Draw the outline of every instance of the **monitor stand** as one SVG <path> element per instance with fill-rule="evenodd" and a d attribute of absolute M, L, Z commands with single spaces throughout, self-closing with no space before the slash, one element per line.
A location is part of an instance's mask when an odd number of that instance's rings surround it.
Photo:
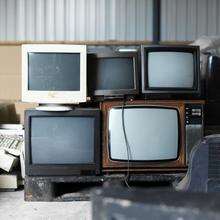
<path fill-rule="evenodd" d="M 53 104 L 42 105 L 44 104 L 38 106 L 37 105 L 36 110 L 41 111 L 46 111 L 61 112 L 69 111 L 73 110 L 73 107 L 65 105 Z"/>

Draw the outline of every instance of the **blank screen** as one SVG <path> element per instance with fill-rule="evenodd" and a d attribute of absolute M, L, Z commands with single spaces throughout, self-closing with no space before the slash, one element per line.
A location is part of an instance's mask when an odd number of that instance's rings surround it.
<path fill-rule="evenodd" d="M 194 58 L 192 53 L 180 52 L 150 52 L 148 55 L 148 79 L 149 87 L 174 88 L 192 88 L 194 83 Z"/>
<path fill-rule="evenodd" d="M 90 69 L 88 78 L 93 81 L 91 86 L 92 86 L 94 90 L 117 90 L 130 89 L 134 89 L 134 64 L 132 56 L 131 58 L 96 58 L 91 59 L 91 66 L 90 64 L 91 69 Z"/>
<path fill-rule="evenodd" d="M 90 163 L 94 162 L 94 118 L 88 117 L 33 117 L 31 121 L 31 146 L 32 164 L 79 164 Z"/>
<path fill-rule="evenodd" d="M 145 161 L 160 160 L 176 159 L 178 154 L 178 113 L 176 109 L 150 108 L 126 107 L 124 110 L 124 115 L 125 129 L 129 144 L 130 148 L 130 160 L 141 160 Z M 109 113 L 109 145 L 111 158 L 117 160 L 128 160 L 127 151 L 122 125 L 122 108 L 112 108 Z"/>
<path fill-rule="evenodd" d="M 73 53 L 28 53 L 28 90 L 45 91 L 80 91 L 80 53 L 71 54 Z"/>

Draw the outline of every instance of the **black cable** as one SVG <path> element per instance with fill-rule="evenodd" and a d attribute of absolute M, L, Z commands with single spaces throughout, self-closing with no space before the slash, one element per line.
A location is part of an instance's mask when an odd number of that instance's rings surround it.
<path fill-rule="evenodd" d="M 128 181 L 130 174 L 130 160 L 131 150 L 128 140 L 125 128 L 124 112 L 125 104 L 126 106 L 126 101 L 124 97 L 123 101 L 122 110 L 122 125 L 124 137 L 126 146 L 127 156 L 127 173 L 125 177 L 124 181 L 128 188 L 130 188 L 129 183 L 128 185 Z"/>

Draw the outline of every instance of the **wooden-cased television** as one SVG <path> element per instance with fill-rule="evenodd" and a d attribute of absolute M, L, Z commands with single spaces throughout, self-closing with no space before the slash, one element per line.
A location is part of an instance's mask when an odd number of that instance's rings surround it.
<path fill-rule="evenodd" d="M 102 167 L 102 172 L 125 172 L 129 169 L 130 172 L 172 172 L 185 171 L 187 167 L 188 159 L 190 152 L 195 145 L 195 143 L 201 139 L 203 135 L 203 106 L 204 102 L 200 100 L 189 101 L 153 100 L 137 100 L 133 101 L 109 101 L 103 102 L 101 106 L 103 119 Z"/>

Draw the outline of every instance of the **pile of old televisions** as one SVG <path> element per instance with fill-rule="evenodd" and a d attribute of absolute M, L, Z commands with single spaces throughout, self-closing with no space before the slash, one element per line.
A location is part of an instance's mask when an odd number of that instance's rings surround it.
<path fill-rule="evenodd" d="M 22 101 L 35 102 L 40 104 L 37 109 L 27 110 L 25 126 L 26 132 L 26 176 L 90 176 L 118 174 L 126 174 L 129 169 L 129 174 L 170 173 L 186 171 L 189 152 L 195 144 L 203 135 L 203 102 L 200 98 L 200 67 L 199 48 L 195 46 L 182 46 L 146 45 L 129 47 L 105 46 L 65 45 L 22 45 Z"/>

